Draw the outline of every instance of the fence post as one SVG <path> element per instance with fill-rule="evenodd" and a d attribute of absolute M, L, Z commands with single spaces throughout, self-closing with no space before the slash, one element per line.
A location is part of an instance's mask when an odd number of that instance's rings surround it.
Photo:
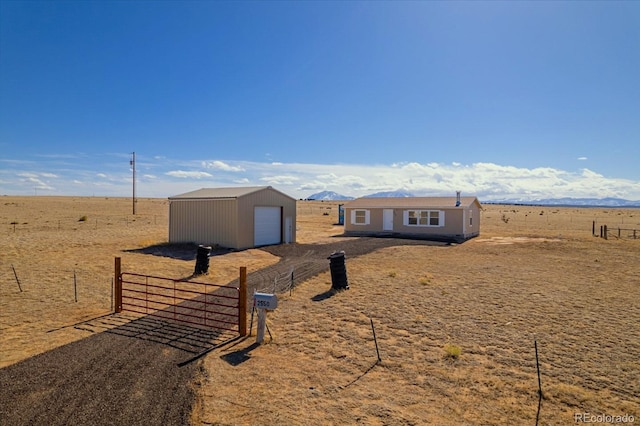
<path fill-rule="evenodd" d="M 608 240 L 608 229 L 607 225 L 604 225 L 604 239 L 607 240 Z"/>
<path fill-rule="evenodd" d="M 120 313 L 122 310 L 122 286 L 121 263 L 121 257 L 115 257 L 114 273 L 115 277 L 114 279 L 115 287 L 115 292 L 114 309 L 115 313 Z"/>
<path fill-rule="evenodd" d="M 246 316 L 247 310 L 247 271 L 246 267 L 240 267 L 239 288 L 238 322 L 239 333 L 242 337 L 247 335 L 247 320 Z"/>

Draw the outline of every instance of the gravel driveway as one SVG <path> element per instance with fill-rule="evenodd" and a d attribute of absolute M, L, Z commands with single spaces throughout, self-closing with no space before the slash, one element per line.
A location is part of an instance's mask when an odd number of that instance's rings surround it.
<path fill-rule="evenodd" d="M 201 361 L 183 362 L 223 337 L 214 333 L 207 335 L 194 327 L 182 326 L 145 318 L 129 322 L 115 315 L 77 326 L 97 332 L 89 337 L 30 358 L 0 370 L 0 426 L 17 425 L 188 425 L 195 398 L 194 384 L 201 368 Z M 285 287 L 291 282 L 290 275 L 293 270 L 295 285 L 329 268 L 328 256 L 334 251 L 345 250 L 347 259 L 385 247 L 399 245 L 442 245 L 434 242 L 408 240 L 367 238 L 356 238 L 327 244 L 295 244 L 272 246 L 262 249 L 281 257 L 281 262 L 248 275 L 249 294 L 255 289 L 271 288 L 274 281 L 283 282 Z"/>

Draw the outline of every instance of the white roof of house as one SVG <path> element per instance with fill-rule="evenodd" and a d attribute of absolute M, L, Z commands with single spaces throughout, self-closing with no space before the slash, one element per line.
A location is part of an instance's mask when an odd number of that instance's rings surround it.
<path fill-rule="evenodd" d="M 249 194 L 267 189 L 271 189 L 275 191 L 280 192 L 270 186 L 256 186 L 254 187 L 232 187 L 210 188 L 203 188 L 189 192 L 169 197 L 169 200 L 182 199 L 235 199 Z M 293 199 L 293 198 L 283 193 L 283 195 Z"/>
<path fill-rule="evenodd" d="M 438 208 L 442 209 L 449 208 L 456 208 L 457 197 L 391 197 L 369 198 L 359 198 L 345 203 L 344 208 Z M 477 197 L 460 197 L 461 205 L 457 208 L 467 208 L 476 203 L 480 204 Z"/>

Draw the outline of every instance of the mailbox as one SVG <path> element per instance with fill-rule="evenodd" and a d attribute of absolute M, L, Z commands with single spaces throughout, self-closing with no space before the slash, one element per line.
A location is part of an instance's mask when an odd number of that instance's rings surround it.
<path fill-rule="evenodd" d="M 275 294 L 259 293 L 254 293 L 254 306 L 259 309 L 263 309 L 272 310 L 276 309 L 277 305 L 277 297 Z"/>

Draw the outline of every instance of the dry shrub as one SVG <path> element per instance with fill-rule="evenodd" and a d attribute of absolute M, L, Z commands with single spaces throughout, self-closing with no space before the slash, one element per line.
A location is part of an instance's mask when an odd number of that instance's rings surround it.
<path fill-rule="evenodd" d="M 462 350 L 460 347 L 454 344 L 447 344 L 444 348 L 445 352 L 445 356 L 444 354 L 445 359 L 451 360 L 455 360 L 459 358 L 461 356 Z"/>

